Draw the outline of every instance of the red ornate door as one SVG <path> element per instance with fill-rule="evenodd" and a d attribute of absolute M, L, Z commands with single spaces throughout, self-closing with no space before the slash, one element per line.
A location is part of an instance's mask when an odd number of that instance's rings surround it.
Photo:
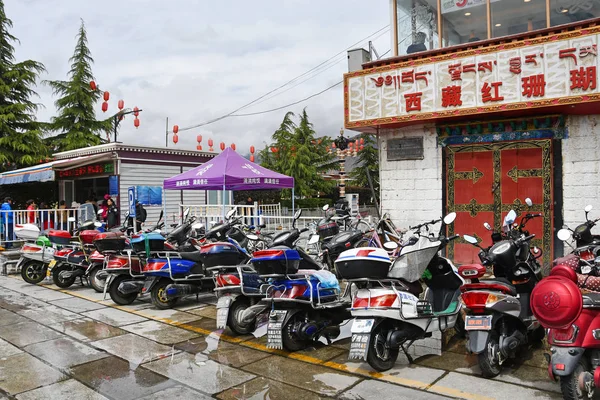
<path fill-rule="evenodd" d="M 495 230 L 499 230 L 506 214 L 513 208 L 518 214 L 533 213 L 542 213 L 544 217 L 531 220 L 526 228 L 536 236 L 532 243 L 543 251 L 543 265 L 548 266 L 552 258 L 552 244 L 553 238 L 552 151 L 551 140 L 529 140 L 531 141 L 489 143 L 451 146 L 447 146 L 447 169 L 446 174 L 447 211 L 456 211 L 457 217 L 449 233 L 469 234 L 477 237 L 485 248 L 491 244 L 490 232 L 483 227 L 484 222 L 488 222 Z M 479 262 L 477 248 L 459 239 L 449 246 L 449 254 L 456 264 Z M 528 208 L 524 201 L 528 196 L 533 202 L 533 206 Z"/>

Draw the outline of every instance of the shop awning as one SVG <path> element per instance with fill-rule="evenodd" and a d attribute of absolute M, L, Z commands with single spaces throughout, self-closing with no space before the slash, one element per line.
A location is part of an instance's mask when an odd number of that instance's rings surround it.
<path fill-rule="evenodd" d="M 106 154 L 84 156 L 68 159 L 58 160 L 30 167 L 22 168 L 17 170 L 4 172 L 0 174 L 0 185 L 16 184 L 21 183 L 55 181 L 55 173 L 54 169 L 59 168 L 72 168 L 92 162 L 112 158 L 112 154 L 108 153 Z"/>

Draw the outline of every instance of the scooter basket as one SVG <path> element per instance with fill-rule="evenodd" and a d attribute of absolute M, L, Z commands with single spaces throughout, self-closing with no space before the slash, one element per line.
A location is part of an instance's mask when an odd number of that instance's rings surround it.
<path fill-rule="evenodd" d="M 62 245 L 68 245 L 71 241 L 72 237 L 70 233 L 68 231 L 56 230 L 50 230 L 48 233 L 48 237 L 51 242 L 55 244 Z"/>
<path fill-rule="evenodd" d="M 319 236 L 323 239 L 337 235 L 339 232 L 339 227 L 337 223 L 335 222 L 328 222 L 317 226 L 316 231 Z"/>
<path fill-rule="evenodd" d="M 94 240 L 94 244 L 99 252 L 112 251 L 121 251 L 128 247 L 128 240 L 122 233 L 110 232 L 105 232 L 97 235 Z"/>
<path fill-rule="evenodd" d="M 239 260 L 239 252 L 235 245 L 227 242 L 216 242 L 201 247 L 200 252 L 200 257 L 204 266 L 209 268 L 216 266 L 226 266 L 237 265 Z"/>
<path fill-rule="evenodd" d="M 370 247 L 360 248 L 352 249 L 342 252 L 335 262 L 335 266 L 338 276 L 342 279 L 377 278 L 386 278 L 389 272 L 391 261 L 387 252 L 383 249 Z"/>
<path fill-rule="evenodd" d="M 276 274 L 280 275 L 285 274 L 294 274 L 298 271 L 301 258 L 299 254 L 296 250 L 285 248 L 280 249 L 276 248 L 258 251 L 253 253 L 253 257 L 251 261 L 255 270 L 261 275 L 269 275 Z"/>
<path fill-rule="evenodd" d="M 418 241 L 413 245 L 405 246 L 398 257 L 393 263 L 389 272 L 388 277 L 402 279 L 408 282 L 416 282 L 421 278 L 431 260 L 439 250 L 440 241 L 431 241 L 425 237 L 420 237 Z"/>

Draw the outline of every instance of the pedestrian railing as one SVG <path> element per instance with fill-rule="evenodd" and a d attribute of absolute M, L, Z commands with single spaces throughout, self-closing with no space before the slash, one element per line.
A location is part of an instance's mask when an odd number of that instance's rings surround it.
<path fill-rule="evenodd" d="M 32 224 L 38 227 L 41 234 L 47 233 L 49 230 L 56 229 L 73 231 L 76 227 L 76 222 L 78 219 L 78 209 L 38 209 L 36 210 L 4 210 L 0 211 L 0 243 L 4 247 L 9 247 L 15 242 L 20 242 L 14 234 L 16 228 L 21 225 L 28 224 Z"/>

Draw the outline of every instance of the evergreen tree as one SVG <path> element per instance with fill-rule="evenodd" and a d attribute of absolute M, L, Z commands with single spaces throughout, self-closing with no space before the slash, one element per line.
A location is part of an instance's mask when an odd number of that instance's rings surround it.
<path fill-rule="evenodd" d="M 12 26 L 12 22 L 5 14 L 3 0 L 0 0 L 0 170 L 4 170 L 34 164 L 39 162 L 48 155 L 47 149 L 44 145 L 42 139 L 43 134 L 35 117 L 39 104 L 33 102 L 31 98 L 38 95 L 33 88 L 40 73 L 46 71 L 41 63 L 31 60 L 15 62 L 13 42 L 19 41 L 16 37 L 10 34 L 9 30 Z"/>
<path fill-rule="evenodd" d="M 113 123 L 113 117 L 100 121 L 96 119 L 94 107 L 102 95 L 101 91 L 91 89 L 89 84 L 94 78 L 90 67 L 94 62 L 89 49 L 84 22 L 82 19 L 77 37 L 77 41 L 74 53 L 70 59 L 71 67 L 68 76 L 70 80 L 66 81 L 57 80 L 44 82 L 53 89 L 53 94 L 61 97 L 54 102 L 58 110 L 58 115 L 53 117 L 49 126 L 52 131 L 58 134 L 47 139 L 49 146 L 55 151 L 65 151 L 102 144 L 104 141 L 99 134 L 110 131 Z"/>
<path fill-rule="evenodd" d="M 369 171 L 377 198 L 379 195 L 379 153 L 372 135 L 362 133 L 359 137 L 364 139 L 364 148 L 357 153 L 358 160 L 357 164 L 350 173 L 349 176 L 353 181 L 351 185 L 361 187 L 370 188 L 367 175 L 367 170 Z"/>

